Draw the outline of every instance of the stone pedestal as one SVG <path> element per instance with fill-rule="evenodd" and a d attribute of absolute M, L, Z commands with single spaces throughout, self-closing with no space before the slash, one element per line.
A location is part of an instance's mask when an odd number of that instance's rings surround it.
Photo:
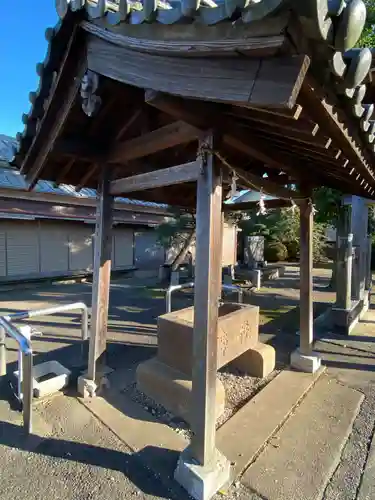
<path fill-rule="evenodd" d="M 139 365 L 136 373 L 138 389 L 145 393 L 154 400 L 162 405 L 176 416 L 180 417 L 187 422 L 191 423 L 193 410 L 191 403 L 192 389 L 192 381 L 183 373 L 172 368 L 161 362 L 157 358 L 153 358 Z M 225 406 L 225 392 L 223 384 L 217 378 L 216 389 L 216 418 L 218 418 L 223 414 Z"/>
<path fill-rule="evenodd" d="M 222 488 L 229 484 L 230 478 L 230 463 L 217 449 L 214 460 L 209 464 L 203 466 L 198 464 L 192 457 L 188 447 L 180 456 L 174 476 L 176 481 L 188 492 L 190 496 L 196 500 L 209 500 Z"/>
<path fill-rule="evenodd" d="M 292 368 L 302 372 L 314 374 L 321 366 L 321 358 L 317 354 L 313 352 L 309 355 L 302 354 L 300 350 L 298 349 L 291 353 L 291 364 Z"/>
<path fill-rule="evenodd" d="M 140 364 L 137 370 L 137 385 L 140 390 L 175 414 L 187 421 L 191 422 L 191 406 L 192 384 L 194 307 L 190 307 L 163 315 L 158 318 L 158 353 L 156 358 Z M 256 377 L 263 378 L 273 371 L 275 367 L 275 351 L 273 347 L 259 342 L 259 308 L 251 305 L 232 303 L 225 303 L 219 309 L 219 314 L 217 332 L 217 370 L 229 363 L 243 372 Z M 216 392 L 216 416 L 220 416 L 224 410 L 225 400 L 225 393 L 223 385 L 217 379 Z"/>

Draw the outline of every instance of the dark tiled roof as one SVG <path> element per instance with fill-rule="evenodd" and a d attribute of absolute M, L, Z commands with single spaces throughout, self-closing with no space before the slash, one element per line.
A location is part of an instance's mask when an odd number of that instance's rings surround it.
<path fill-rule="evenodd" d="M 38 90 L 30 94 L 31 110 L 23 119 L 26 126 L 24 132 L 18 136 L 20 151 L 16 159 L 16 165 L 24 157 L 36 133 L 52 88 L 67 41 L 75 25 L 84 20 L 94 21 L 99 20 L 109 26 L 124 23 L 132 24 L 151 23 L 172 24 L 181 23 L 181 29 L 185 29 L 189 24 L 210 25 L 225 21 L 234 24 L 250 24 L 265 18 L 276 16 L 283 12 L 293 11 L 293 18 L 297 18 L 303 31 L 303 37 L 308 40 L 309 47 L 298 47 L 298 52 L 312 55 L 312 72 L 317 75 L 320 83 L 324 85 L 344 103 L 358 125 L 352 136 L 352 144 L 360 160 L 366 167 L 371 177 L 375 178 L 370 164 L 374 155 L 375 135 L 375 121 L 371 120 L 374 110 L 373 104 L 363 104 L 372 61 L 372 55 L 370 49 L 353 49 L 361 34 L 366 21 L 366 8 L 363 0 L 342 1 L 332 2 L 317 0 L 163 0 L 144 0 L 140 2 L 129 0 L 56 0 L 57 10 L 61 19 L 55 28 L 47 30 L 46 35 L 49 45 L 45 61 L 37 66 L 37 71 L 40 76 L 40 84 Z M 294 33 L 294 41 L 298 40 L 298 33 Z"/>

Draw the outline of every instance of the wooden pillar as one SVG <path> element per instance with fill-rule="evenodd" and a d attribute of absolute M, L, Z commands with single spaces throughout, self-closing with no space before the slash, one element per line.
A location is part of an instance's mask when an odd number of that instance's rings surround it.
<path fill-rule="evenodd" d="M 303 200 L 300 204 L 300 353 L 306 356 L 310 356 L 312 352 L 313 334 L 313 296 L 312 298 L 313 286 L 312 274 L 313 268 L 313 207 L 310 200 Z"/>
<path fill-rule="evenodd" d="M 103 168 L 102 175 L 98 188 L 94 250 L 94 265 L 92 295 L 92 305 L 91 324 L 89 346 L 89 356 L 88 379 L 95 381 L 98 371 L 104 366 L 106 346 L 109 297 L 111 265 L 112 227 L 113 205 L 113 196 L 109 195 L 110 179 L 110 173 L 108 168 Z"/>
<path fill-rule="evenodd" d="M 221 284 L 221 252 L 222 216 L 221 212 L 222 202 L 222 175 L 215 165 L 216 159 L 212 153 L 204 153 L 202 160 L 202 175 L 198 178 L 197 193 L 197 217 L 195 290 L 194 309 L 193 363 L 192 382 L 192 403 L 194 410 L 194 418 L 192 422 L 193 435 L 190 449 L 193 456 L 201 465 L 206 465 L 213 460 L 215 452 L 216 412 L 217 341 L 218 301 Z M 213 135 L 209 135 L 205 141 L 213 149 Z"/>

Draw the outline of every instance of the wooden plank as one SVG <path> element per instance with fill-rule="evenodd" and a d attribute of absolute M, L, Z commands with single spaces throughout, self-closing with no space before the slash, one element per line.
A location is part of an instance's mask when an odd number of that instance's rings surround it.
<path fill-rule="evenodd" d="M 109 194 L 110 178 L 108 167 L 102 169 L 102 176 L 98 188 L 98 193 L 95 234 L 94 251 L 94 263 L 92 297 L 92 305 L 91 324 L 89 344 L 89 354 L 88 379 L 95 381 L 97 372 L 103 367 L 106 348 L 109 296 L 111 268 L 112 226 L 113 208 L 113 197 Z"/>
<path fill-rule="evenodd" d="M 193 434 L 191 444 L 192 455 L 201 465 L 207 465 L 214 458 L 216 427 L 216 391 L 218 302 L 221 280 L 221 227 L 222 185 L 221 174 L 215 164 L 216 160 L 214 155 L 208 153 L 201 161 L 204 173 L 198 180 L 197 193 L 196 258 L 193 351 L 194 360 L 192 372 L 192 403 L 195 410 L 192 425 Z M 211 134 L 204 142 L 214 148 L 213 138 Z"/>
<path fill-rule="evenodd" d="M 172 65 L 170 57 L 158 56 L 137 52 L 108 43 L 89 34 L 88 39 L 88 68 L 98 73 L 121 82 L 141 88 L 148 88 L 176 95 L 217 102 L 229 102 L 241 106 L 265 106 L 291 109 L 294 104 L 300 85 L 301 76 L 307 69 L 308 65 L 306 57 L 296 56 L 290 56 L 288 65 L 289 71 L 284 71 L 287 65 L 284 58 L 275 58 L 265 64 L 265 78 L 271 78 L 271 64 L 273 64 L 273 92 L 262 93 L 260 76 L 261 70 L 261 60 L 249 58 L 214 58 L 206 59 L 203 64 L 201 58 L 174 57 Z M 278 74 L 283 75 L 282 84 L 278 92 Z"/>
<path fill-rule="evenodd" d="M 311 355 L 313 340 L 313 281 L 312 277 L 313 265 L 313 208 L 310 200 L 305 200 L 300 203 L 300 350 L 302 355 Z"/>
<path fill-rule="evenodd" d="M 253 56 L 266 55 L 271 55 L 280 49 L 284 43 L 285 37 L 284 29 L 288 21 L 288 14 L 275 17 L 267 18 L 257 22 L 245 25 L 237 24 L 235 31 L 230 23 L 222 23 L 209 28 L 196 22 L 193 29 L 185 24 L 169 25 L 158 24 L 157 29 L 151 24 L 132 25 L 125 23 L 121 23 L 116 26 L 109 26 L 107 22 L 100 20 L 90 21 L 84 21 L 80 24 L 84 30 L 108 42 L 134 51 L 171 57 L 178 55 L 186 57 L 194 57 L 201 56 L 210 57 L 241 56 L 246 53 Z"/>
<path fill-rule="evenodd" d="M 140 191 L 189 182 L 196 182 L 201 173 L 201 166 L 200 162 L 196 161 L 168 168 L 137 175 L 130 177 L 116 180 L 111 182 L 110 189 L 110 193 L 113 195 L 121 195 Z"/>
<path fill-rule="evenodd" d="M 196 128 L 182 121 L 178 121 L 155 130 L 114 146 L 107 160 L 108 163 L 121 163 L 147 156 L 154 153 L 197 139 L 199 132 Z"/>
<path fill-rule="evenodd" d="M 262 60 L 258 75 L 251 94 L 250 103 L 256 103 L 258 107 L 269 106 L 269 102 L 274 102 L 276 95 L 279 102 L 278 106 L 284 108 L 292 109 L 296 102 L 298 95 L 307 72 L 310 65 L 310 60 L 308 56 L 304 55 L 289 57 L 278 57 L 275 65 L 275 59 L 270 58 Z"/>

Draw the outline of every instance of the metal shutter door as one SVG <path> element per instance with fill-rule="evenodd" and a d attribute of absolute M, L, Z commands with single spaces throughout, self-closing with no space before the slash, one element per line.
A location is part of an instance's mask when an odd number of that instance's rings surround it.
<path fill-rule="evenodd" d="M 69 269 L 72 271 L 92 270 L 93 266 L 93 254 L 92 239 L 94 229 L 88 226 L 82 226 L 72 227 L 69 231 Z"/>
<path fill-rule="evenodd" d="M 4 225 L 2 224 L 0 228 L 0 277 L 5 277 L 7 272 L 6 261 L 6 231 Z"/>
<path fill-rule="evenodd" d="M 113 263 L 115 269 L 125 269 L 133 266 L 134 255 L 133 252 L 133 231 L 130 229 L 122 229 L 120 228 L 114 231 L 114 265 Z"/>
<path fill-rule="evenodd" d="M 164 264 L 165 256 L 165 252 L 163 248 L 158 245 L 157 237 L 157 233 L 154 231 L 147 231 L 135 233 L 135 261 L 137 266 L 141 269 L 153 269 L 158 267 Z"/>
<path fill-rule="evenodd" d="M 29 275 L 34 275 L 39 274 L 39 229 L 37 223 L 30 223 L 16 222 L 7 224 L 7 267 L 9 276 L 27 277 Z"/>
<path fill-rule="evenodd" d="M 69 243 L 68 232 L 64 225 L 60 227 L 56 224 L 51 225 L 41 222 L 40 229 L 40 243 L 41 265 L 41 272 L 46 274 L 61 273 L 65 273 L 69 271 Z"/>

